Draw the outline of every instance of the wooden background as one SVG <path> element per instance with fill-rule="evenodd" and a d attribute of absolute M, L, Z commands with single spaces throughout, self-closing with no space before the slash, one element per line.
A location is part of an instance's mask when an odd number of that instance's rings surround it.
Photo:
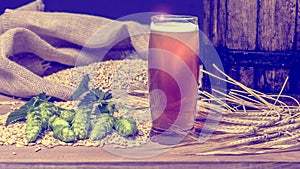
<path fill-rule="evenodd" d="M 203 31 L 217 48 L 219 54 L 224 65 L 226 72 L 232 77 L 248 86 L 267 93 L 278 93 L 280 90 L 287 76 L 289 76 L 289 80 L 285 89 L 285 93 L 300 95 L 300 19 L 299 0 L 255 0 L 251 1 L 241 0 L 208 0 L 203 2 L 204 8 Z"/>

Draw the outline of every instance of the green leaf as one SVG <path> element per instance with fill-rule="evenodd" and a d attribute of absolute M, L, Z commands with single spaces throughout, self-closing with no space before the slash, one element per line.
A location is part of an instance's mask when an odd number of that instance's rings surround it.
<path fill-rule="evenodd" d="M 102 92 L 101 90 L 97 89 L 94 89 L 90 90 L 80 102 L 78 106 L 81 107 L 83 106 L 88 107 L 93 107 L 93 104 L 98 103 L 100 103 L 104 100 L 108 100 L 112 98 L 112 97 L 111 93 L 107 92 Z"/>
<path fill-rule="evenodd" d="M 80 102 L 78 105 L 78 107 L 89 107 L 93 105 L 94 103 L 98 101 L 98 97 L 95 93 L 91 92 L 89 92 L 89 94 L 88 92 Z"/>
<path fill-rule="evenodd" d="M 112 102 L 102 101 L 101 104 L 97 105 L 96 109 L 95 110 L 95 114 L 109 114 L 113 115 L 116 110 L 115 104 Z"/>
<path fill-rule="evenodd" d="M 104 100 L 108 100 L 112 98 L 112 94 L 111 93 L 107 91 L 107 92 L 104 93 L 103 101 Z"/>
<path fill-rule="evenodd" d="M 90 80 L 89 75 L 87 74 L 85 74 L 78 87 L 74 92 L 72 95 L 72 99 L 75 100 L 79 98 L 82 94 L 88 91 L 89 91 L 89 87 L 88 84 Z"/>
<path fill-rule="evenodd" d="M 6 125 L 7 125 L 14 122 L 19 121 L 25 121 L 26 119 L 27 112 L 28 108 L 27 106 L 22 107 L 24 106 L 21 107 L 18 109 L 10 113 L 6 121 Z"/>
<path fill-rule="evenodd" d="M 32 110 L 36 107 L 38 106 L 43 102 L 49 101 L 47 100 L 50 98 L 47 98 L 46 94 L 43 92 L 29 100 L 29 101 L 19 108 L 14 111 L 10 113 L 6 121 L 6 125 L 7 125 L 14 122 L 19 121 L 24 121 L 26 120 L 26 116 L 28 112 Z"/>
<path fill-rule="evenodd" d="M 112 98 L 112 95 L 109 91 L 105 92 L 102 91 L 98 89 L 92 89 L 91 92 L 97 97 L 97 101 L 100 102 L 103 100 L 108 100 Z"/>

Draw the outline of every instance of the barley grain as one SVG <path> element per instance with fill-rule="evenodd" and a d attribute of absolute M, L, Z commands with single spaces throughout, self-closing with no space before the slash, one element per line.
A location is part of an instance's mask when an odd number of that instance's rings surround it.
<path fill-rule="evenodd" d="M 28 146 L 35 146 L 37 144 L 35 143 L 28 143 Z"/>
<path fill-rule="evenodd" d="M 37 152 L 38 152 L 42 150 L 43 149 L 39 146 L 34 149 L 36 153 Z"/>

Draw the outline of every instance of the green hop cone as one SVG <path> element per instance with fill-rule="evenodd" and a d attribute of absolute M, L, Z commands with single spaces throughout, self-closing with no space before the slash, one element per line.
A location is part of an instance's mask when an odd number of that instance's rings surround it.
<path fill-rule="evenodd" d="M 58 139 L 64 142 L 70 142 L 75 141 L 75 136 L 74 132 L 70 129 L 70 127 L 69 123 L 65 120 L 55 115 L 49 119 L 50 126 L 53 131 L 53 134 L 54 138 Z"/>
<path fill-rule="evenodd" d="M 114 116 L 113 116 L 109 114 L 102 114 L 97 120 L 92 127 L 92 130 L 90 134 L 90 139 L 93 140 L 93 141 L 102 139 L 102 138 L 106 137 L 107 134 L 112 132 L 113 128 L 114 120 Z"/>
<path fill-rule="evenodd" d="M 72 108 L 71 110 L 65 109 L 60 109 L 59 113 L 60 111 L 60 117 L 70 123 L 71 123 L 75 116 L 75 112 Z"/>
<path fill-rule="evenodd" d="M 77 110 L 74 119 L 72 121 L 72 130 L 74 131 L 76 138 L 80 140 L 82 139 L 86 139 L 88 136 L 88 130 L 90 126 L 90 110 L 88 109 L 81 108 Z"/>
<path fill-rule="evenodd" d="M 136 121 L 132 118 L 122 118 L 124 119 L 120 119 L 115 122 L 114 126 L 116 130 L 119 134 L 123 136 L 127 136 L 134 135 L 137 131 Z"/>
<path fill-rule="evenodd" d="M 29 111 L 26 117 L 26 123 L 27 123 L 25 132 L 26 138 L 29 143 L 35 142 L 37 139 L 42 130 L 42 119 L 41 114 L 37 111 L 31 111 L 30 113 Z"/>
<path fill-rule="evenodd" d="M 42 127 L 43 129 L 47 129 L 48 127 L 48 123 L 49 119 L 54 113 L 57 109 L 56 108 L 54 105 L 48 102 L 44 102 L 42 103 L 35 109 L 40 112 L 42 119 L 41 117 L 42 123 Z"/>

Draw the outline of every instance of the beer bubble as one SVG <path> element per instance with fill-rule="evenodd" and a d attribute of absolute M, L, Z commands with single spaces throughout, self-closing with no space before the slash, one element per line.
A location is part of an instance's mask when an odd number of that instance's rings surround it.
<path fill-rule="evenodd" d="M 196 31 L 198 30 L 198 26 L 196 24 L 189 22 L 160 22 L 156 23 L 151 23 L 150 27 L 151 29 L 151 30 L 163 32 L 189 32 Z"/>

